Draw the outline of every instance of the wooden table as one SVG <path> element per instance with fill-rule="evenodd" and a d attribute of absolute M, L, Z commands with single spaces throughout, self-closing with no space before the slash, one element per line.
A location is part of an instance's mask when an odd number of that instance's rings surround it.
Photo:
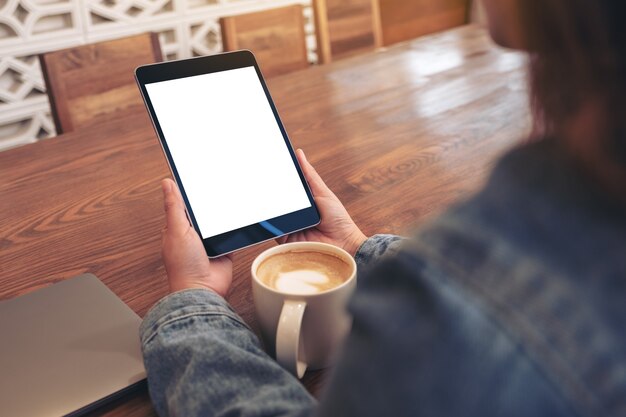
<path fill-rule="evenodd" d="M 478 189 L 496 158 L 527 135 L 530 123 L 527 108 L 524 60 L 519 54 L 495 48 L 481 28 L 468 26 L 380 51 L 272 79 L 269 85 L 294 146 L 304 148 L 309 158 L 366 234 L 382 233 L 407 233 L 411 227 L 442 211 L 446 206 Z M 167 167 L 147 116 L 142 113 L 109 125 L 73 133 L 0 153 L 0 299 L 8 299 L 84 272 L 93 272 L 141 317 L 156 301 L 167 294 L 166 276 L 160 257 L 160 233 L 164 220 L 159 180 L 169 175 Z M 228 300 L 247 322 L 257 330 L 248 271 L 253 257 L 274 243 L 267 243 L 235 254 L 235 280 Z M 100 415 L 154 416 L 146 390 L 123 398 L 93 414 Z M 312 372 L 303 381 L 314 394 L 318 394 L 325 372 Z"/>

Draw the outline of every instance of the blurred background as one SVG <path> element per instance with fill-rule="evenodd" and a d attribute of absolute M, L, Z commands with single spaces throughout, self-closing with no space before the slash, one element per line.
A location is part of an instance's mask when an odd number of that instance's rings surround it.
<path fill-rule="evenodd" d="M 341 0 L 337 1 L 327 0 L 112 0 L 0 0 L 0 151 L 55 136 L 56 131 L 38 58 L 39 54 L 86 44 L 121 38 L 140 33 L 153 32 L 158 35 L 163 61 L 218 53 L 224 50 L 221 22 L 222 18 L 273 9 L 295 4 L 301 5 L 306 46 L 306 58 L 311 65 L 324 61 L 318 45 L 321 34 L 327 28 L 318 22 L 315 15 L 321 8 L 330 15 L 334 10 L 336 15 L 355 12 L 355 16 L 364 5 L 372 8 L 379 26 L 380 43 L 383 47 L 472 22 L 482 22 L 482 14 L 478 3 L 470 0 L 371 0 Z M 352 22 L 342 23 L 348 30 L 359 23 L 356 19 Z"/>

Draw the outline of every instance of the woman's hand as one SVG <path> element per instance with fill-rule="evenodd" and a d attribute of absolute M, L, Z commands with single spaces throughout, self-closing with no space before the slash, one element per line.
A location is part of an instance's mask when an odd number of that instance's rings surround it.
<path fill-rule="evenodd" d="M 171 292 L 193 288 L 209 289 L 224 297 L 229 290 L 232 280 L 232 260 L 227 256 L 211 260 L 208 258 L 201 239 L 191 225 L 187 217 L 183 200 L 176 184 L 170 179 L 164 179 L 161 183 L 164 195 L 164 204 L 166 215 L 166 226 L 163 231 L 162 238 L 162 256 L 167 273 Z"/>
<path fill-rule="evenodd" d="M 308 161 L 303 151 L 299 149 L 295 152 L 314 197 L 321 216 L 321 223 L 315 227 L 277 239 L 278 243 L 283 243 L 307 241 L 328 243 L 342 248 L 353 256 L 361 245 L 367 238 L 356 225 L 340 201 L 327 186 L 319 175 Z"/>

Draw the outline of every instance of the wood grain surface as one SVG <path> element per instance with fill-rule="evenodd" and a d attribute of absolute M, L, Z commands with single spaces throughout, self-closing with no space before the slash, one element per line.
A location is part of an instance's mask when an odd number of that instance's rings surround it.
<path fill-rule="evenodd" d="M 378 0 L 380 4 L 380 9 L 383 43 L 388 45 L 409 40 L 414 38 L 465 24 L 468 20 L 472 0 Z"/>
<path fill-rule="evenodd" d="M 365 233 L 405 233 L 478 189 L 498 156 L 528 136 L 529 124 L 523 56 L 494 47 L 482 29 L 469 26 L 392 47 L 378 53 L 359 56 L 270 79 L 269 87 L 295 147 L 301 147 Z M 113 122 L 0 153 L 0 299 L 8 299 L 88 271 L 94 273 L 139 315 L 144 316 L 150 307 L 167 293 L 166 275 L 160 257 L 160 232 L 164 222 L 159 182 L 169 171 L 145 112 Z M 235 279 L 228 300 L 253 329 L 257 330 L 249 278 L 249 265 L 256 255 L 274 243 L 266 243 L 235 254 Z M 94 415 L 155 416 L 145 389 L 100 409 Z M 328 371 L 309 372 L 302 382 L 318 396 Z"/>
<path fill-rule="evenodd" d="M 307 68 L 309 64 L 307 53 L 305 27 L 302 4 L 294 4 L 289 6 L 221 18 L 220 23 L 224 51 L 233 51 L 243 49 L 248 49 L 254 53 L 265 77 L 272 77 Z"/>
<path fill-rule="evenodd" d="M 134 81 L 134 70 L 137 66 L 162 61 L 162 55 L 157 33 L 145 33 L 137 35 L 40 54 L 39 58 L 46 85 L 55 126 L 58 133 L 64 133 L 98 124 L 114 121 L 123 114 L 143 111 L 143 101 Z"/>
<path fill-rule="evenodd" d="M 334 59 L 339 59 L 372 51 L 382 46 L 382 38 L 379 7 L 378 0 L 312 0 L 315 19 L 318 62 L 324 64 L 330 63 Z"/>

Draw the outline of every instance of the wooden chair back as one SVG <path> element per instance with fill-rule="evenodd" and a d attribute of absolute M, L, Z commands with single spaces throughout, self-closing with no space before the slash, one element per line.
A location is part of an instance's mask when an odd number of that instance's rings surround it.
<path fill-rule="evenodd" d="M 144 104 L 134 79 L 134 69 L 140 65 L 162 61 L 162 56 L 157 35 L 153 33 L 146 33 L 141 35 L 75 47 L 39 55 L 56 129 L 59 134 L 116 119 L 122 114 L 133 112 L 145 112 Z"/>
<path fill-rule="evenodd" d="M 224 51 L 232 51 L 242 49 L 247 49 L 253 52 L 265 77 L 271 77 L 306 68 L 309 64 L 307 53 L 303 11 L 302 5 L 299 4 L 252 13 L 220 18 L 223 46 Z"/>
<path fill-rule="evenodd" d="M 482 25 L 487 25 L 486 11 L 483 4 L 481 0 L 470 0 L 471 5 L 468 7 L 469 11 L 468 22 L 474 23 Z"/>
<path fill-rule="evenodd" d="M 412 39 L 417 37 L 462 25 L 468 22 L 471 4 L 471 0 L 379 0 L 383 38 L 384 45 L 388 45 Z"/>
<path fill-rule="evenodd" d="M 315 17 L 319 62 L 323 64 L 330 62 L 334 59 L 341 58 L 376 49 L 382 45 L 380 18 L 378 0 L 313 0 L 313 5 Z"/>

